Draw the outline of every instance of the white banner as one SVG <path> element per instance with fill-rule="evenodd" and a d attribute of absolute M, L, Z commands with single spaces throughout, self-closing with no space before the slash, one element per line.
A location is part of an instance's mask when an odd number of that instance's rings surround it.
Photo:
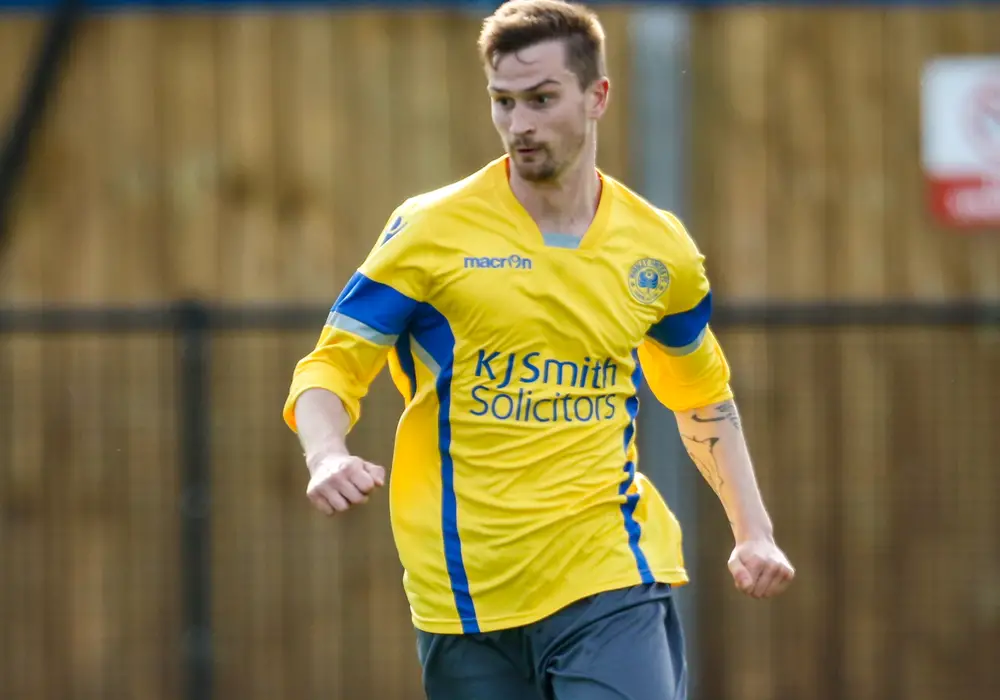
<path fill-rule="evenodd" d="M 923 167 L 927 179 L 931 211 L 940 222 L 948 226 L 969 228 L 1000 225 L 1000 56 L 939 58 L 925 66 L 922 84 L 922 145 Z"/>

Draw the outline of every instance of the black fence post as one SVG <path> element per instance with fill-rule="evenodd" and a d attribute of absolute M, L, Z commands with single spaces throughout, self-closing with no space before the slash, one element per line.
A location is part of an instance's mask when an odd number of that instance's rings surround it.
<path fill-rule="evenodd" d="M 180 447 L 181 571 L 183 598 L 183 655 L 185 686 L 185 700 L 211 700 L 213 685 L 213 652 L 210 602 L 211 598 L 210 521 L 211 504 L 210 481 L 211 474 L 209 436 L 210 430 L 209 381 L 209 312 L 200 302 L 180 302 L 175 309 L 175 329 L 178 345 L 178 373 L 179 393 L 177 403 Z"/>

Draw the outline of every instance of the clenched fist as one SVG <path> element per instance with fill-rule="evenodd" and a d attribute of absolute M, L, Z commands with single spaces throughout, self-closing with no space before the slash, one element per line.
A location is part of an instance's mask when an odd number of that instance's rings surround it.
<path fill-rule="evenodd" d="M 376 488 L 384 485 L 385 471 L 383 467 L 365 461 L 358 457 L 347 455 L 335 455 L 322 458 L 311 469 L 312 475 L 307 488 L 307 496 L 320 511 L 327 515 L 345 511 L 353 506 L 367 502 L 369 494 Z"/>
<path fill-rule="evenodd" d="M 754 598 L 767 598 L 780 594 L 789 586 L 795 575 L 795 571 L 786 556 L 773 541 L 766 539 L 754 539 L 741 542 L 735 547 L 729 561 L 729 566 L 737 589 Z"/>

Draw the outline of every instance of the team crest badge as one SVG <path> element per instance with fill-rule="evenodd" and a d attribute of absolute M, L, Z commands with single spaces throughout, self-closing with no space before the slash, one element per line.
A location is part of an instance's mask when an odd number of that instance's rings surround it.
<path fill-rule="evenodd" d="M 639 302 L 645 304 L 650 304 L 656 301 L 667 289 L 669 282 L 669 274 L 667 268 L 661 261 L 650 258 L 644 258 L 637 261 L 631 268 L 628 282 L 631 295 Z"/>

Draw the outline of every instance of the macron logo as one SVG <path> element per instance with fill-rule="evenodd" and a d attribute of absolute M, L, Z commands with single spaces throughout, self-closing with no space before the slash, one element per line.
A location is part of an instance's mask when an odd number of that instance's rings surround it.
<path fill-rule="evenodd" d="M 401 231 L 407 225 L 400 215 L 392 223 L 385 233 L 381 245 L 385 245 L 387 243 Z"/>
<path fill-rule="evenodd" d="M 532 259 L 515 254 L 505 257 L 464 257 L 464 268 L 489 269 L 519 269 L 528 270 L 532 269 Z"/>

